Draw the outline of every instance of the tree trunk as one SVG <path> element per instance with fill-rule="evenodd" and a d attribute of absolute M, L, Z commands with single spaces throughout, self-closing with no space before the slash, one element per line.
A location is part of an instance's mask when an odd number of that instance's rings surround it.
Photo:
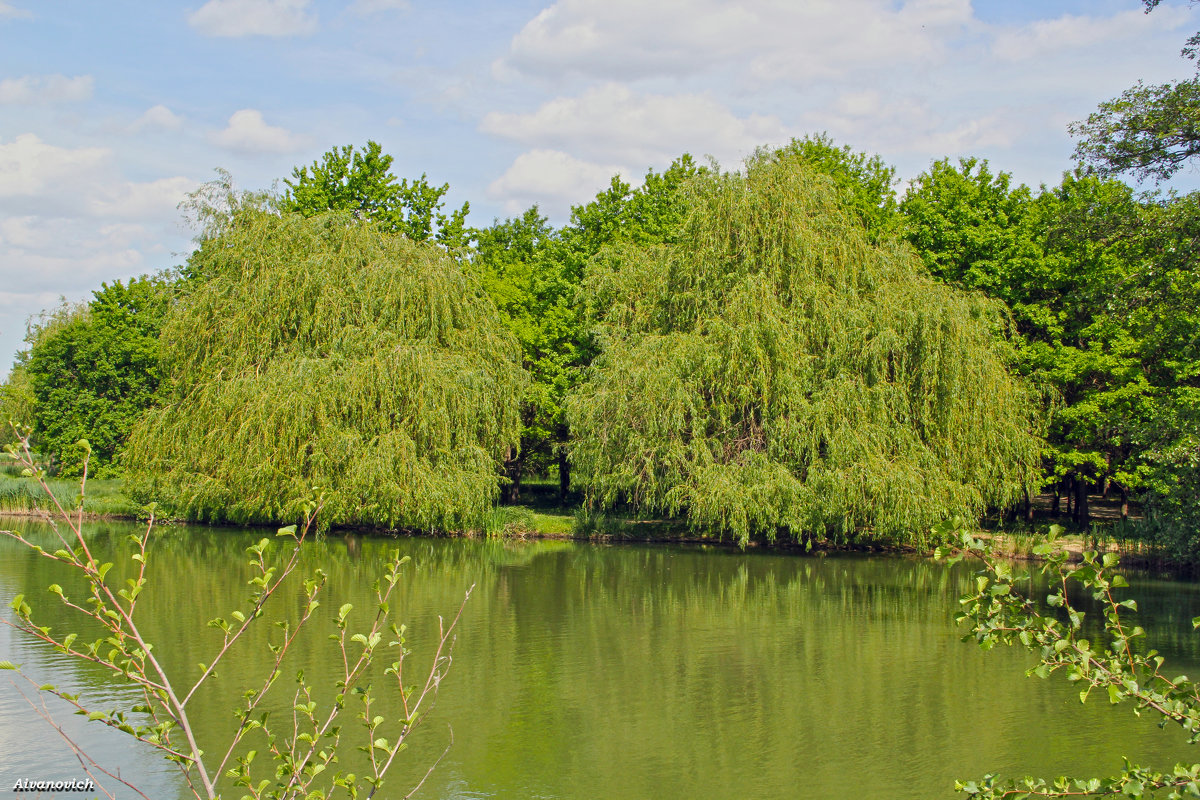
<path fill-rule="evenodd" d="M 1024 495 L 1024 501 L 1023 505 L 1024 515 L 1024 520 L 1031 524 L 1034 520 L 1033 506 L 1030 492 L 1028 486 L 1023 489 Z"/>
<path fill-rule="evenodd" d="M 567 501 L 567 497 L 570 489 L 570 469 L 567 457 L 565 446 L 560 445 L 558 456 L 559 488 L 559 499 L 561 505 L 566 505 Z"/>
<path fill-rule="evenodd" d="M 1076 477 L 1075 484 L 1075 511 L 1074 518 L 1076 523 L 1082 528 L 1086 528 L 1090 521 L 1088 503 L 1088 482 L 1085 476 L 1080 475 Z"/>
<path fill-rule="evenodd" d="M 1122 485 L 1120 489 L 1121 507 L 1120 505 L 1121 517 L 1122 520 L 1127 520 L 1129 515 L 1129 501 L 1127 489 Z"/>
<path fill-rule="evenodd" d="M 520 502 L 520 488 L 522 461 L 520 454 L 514 457 L 512 447 L 506 453 L 504 465 L 504 474 L 508 481 L 502 489 L 501 499 L 504 504 L 515 504 Z"/>
<path fill-rule="evenodd" d="M 1056 485 L 1053 493 L 1052 514 L 1055 518 L 1060 515 L 1061 503 L 1061 494 L 1060 487 Z"/>

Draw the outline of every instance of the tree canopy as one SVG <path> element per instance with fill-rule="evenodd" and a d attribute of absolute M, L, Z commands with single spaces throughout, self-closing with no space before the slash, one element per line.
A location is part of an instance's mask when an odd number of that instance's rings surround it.
<path fill-rule="evenodd" d="M 249 207 L 192 255 L 194 271 L 207 277 L 171 312 L 162 335 L 163 370 L 167 377 L 164 404 L 141 417 L 129 444 L 130 486 L 140 497 L 157 499 L 190 519 L 271 522 L 296 519 L 316 486 L 326 495 L 322 523 L 451 530 L 479 526 L 498 489 L 497 464 L 519 436 L 518 402 L 525 384 L 516 343 L 497 321 L 496 308 L 474 279 L 437 247 L 390 234 L 380 224 L 339 214 L 282 216 Z"/>
<path fill-rule="evenodd" d="M 158 335 L 173 294 L 172 282 L 161 275 L 102 285 L 87 305 L 67 306 L 30 330 L 28 358 L 21 368 L 32 400 L 32 422 L 39 449 L 54 458 L 64 475 L 78 474 L 82 454 L 75 449 L 79 439 L 87 439 L 91 446 L 91 472 L 102 477 L 118 472 L 117 456 L 139 415 L 156 402 L 159 382 Z"/>
<path fill-rule="evenodd" d="M 1101 175 L 1131 174 L 1138 180 L 1150 179 L 1159 182 L 1169 179 L 1191 159 L 1200 154 L 1200 75 L 1188 79 L 1164 84 L 1148 85 L 1141 81 L 1112 100 L 1104 102 L 1086 120 L 1072 124 L 1069 131 L 1078 138 L 1075 156 Z M 1200 53 L 1200 32 L 1190 37 L 1181 52 L 1183 56 L 1195 61 Z M 1142 0 L 1147 14 L 1159 5 L 1160 0 Z"/>
<path fill-rule="evenodd" d="M 447 214 L 442 211 L 449 184 L 435 186 L 429 183 L 425 174 L 414 180 L 398 179 L 390 172 L 393 159 L 375 141 L 369 141 L 361 150 L 352 146 L 334 147 L 309 166 L 295 167 L 291 178 L 284 181 L 288 189 L 278 202 L 282 210 L 308 216 L 334 211 L 347 211 L 359 218 L 371 219 L 384 230 L 402 234 L 415 241 L 435 240 L 448 246 L 460 246 L 466 243 L 465 225 L 469 203 Z"/>
<path fill-rule="evenodd" d="M 978 516 L 986 506 L 1009 503 L 1034 477 L 1039 444 L 1030 432 L 1029 397 L 1023 384 L 1009 376 L 995 332 L 1005 324 L 1002 309 L 994 302 L 933 282 L 906 246 L 886 235 L 876 243 L 833 179 L 786 153 L 752 158 L 744 174 L 710 173 L 693 177 L 684 188 L 687 214 L 675 241 L 665 244 L 615 243 L 589 263 L 584 285 L 601 352 L 567 406 L 574 436 L 572 458 L 592 503 L 603 508 L 626 501 L 644 513 L 683 514 L 693 526 L 717 529 L 743 541 L 754 534 L 853 538 L 861 531 L 908 542 L 948 515 Z"/>

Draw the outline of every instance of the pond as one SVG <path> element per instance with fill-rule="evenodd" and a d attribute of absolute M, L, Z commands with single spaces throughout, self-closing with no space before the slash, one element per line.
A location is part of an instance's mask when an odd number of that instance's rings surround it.
<path fill-rule="evenodd" d="M 468 586 L 475 585 L 458 630 L 453 665 L 435 706 L 381 796 L 402 798 L 453 739 L 453 743 L 416 798 L 769 798 L 824 797 L 952 798 L 954 780 L 995 772 L 1007 775 L 1114 774 L 1127 754 L 1137 763 L 1165 767 L 1184 759 L 1200 761 L 1180 733 L 1106 702 L 1079 703 L 1077 692 L 1063 678 L 1025 678 L 1032 656 L 1007 648 L 985 653 L 961 639 L 953 619 L 971 569 L 914 558 L 874 555 L 805 555 L 697 546 L 332 536 L 305 545 L 301 570 L 328 573 L 327 595 L 289 665 L 317 685 L 332 685 L 340 660 L 328 636 L 334 611 L 348 601 L 361 613 L 371 605 L 370 585 L 393 547 L 412 557 L 392 606 L 410 627 L 410 669 L 427 662 L 439 615 L 453 617 Z M 141 600 L 144 630 L 174 673 L 194 676 L 220 644 L 207 619 L 231 612 L 247 596 L 245 548 L 271 532 L 170 526 L 157 529 L 151 549 L 151 586 Z M 0 675 L 0 782 L 78 779 L 83 772 L 63 738 L 42 719 L 6 672 Z M 1132 578 L 1149 639 L 1181 673 L 1198 671 L 1200 638 L 1191 634 L 1190 618 L 1200 613 L 1197 586 L 1142 576 Z M 136 743 L 72 716 L 59 703 L 46 709 L 91 756 L 158 799 L 189 796 L 171 768 Z M 235 651 L 214 685 L 192 702 L 193 721 L 212 750 L 234 728 L 232 710 L 241 692 L 269 669 L 268 639 L 279 632 L 265 626 Z M 36 679 L 76 688 L 100 709 L 131 703 L 133 693 L 86 664 L 70 663 L 0 626 L 0 656 L 19 663 Z M 44 588 L 53 582 L 77 593 L 54 564 L 6 538 L 0 541 L 0 602 L 25 592 L 42 624 L 67 629 L 61 606 Z M 120 565 L 129 563 L 131 524 L 97 523 L 87 528 L 90 545 Z M 49 532 L 27 521 L 8 519 L 2 524 L 45 539 Z M 299 594 L 278 597 L 280 615 L 298 614 Z M 280 702 L 289 705 L 292 682 L 279 683 Z"/>

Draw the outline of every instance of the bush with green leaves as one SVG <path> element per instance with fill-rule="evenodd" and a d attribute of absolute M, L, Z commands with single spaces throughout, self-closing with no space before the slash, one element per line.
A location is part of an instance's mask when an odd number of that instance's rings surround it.
<path fill-rule="evenodd" d="M 1046 596 L 1034 593 L 1032 577 L 993 552 L 991 542 L 962 529 L 962 520 L 943 524 L 935 535 L 956 541 L 938 548 L 937 556 L 955 563 L 965 558 L 979 562 L 973 591 L 962 597 L 959 623 L 971 626 L 964 640 L 977 642 L 984 650 L 1000 645 L 1021 645 L 1039 658 L 1026 674 L 1045 679 L 1058 672 L 1078 687 L 1081 703 L 1097 695 L 1113 704 L 1131 703 L 1134 713 L 1156 716 L 1161 727 L 1180 726 L 1190 744 L 1200 743 L 1200 685 L 1186 676 L 1172 676 L 1163 657 L 1144 642 L 1145 632 L 1131 617 L 1137 610 L 1137 602 L 1120 594 L 1130 584 L 1116 571 L 1118 554 L 1084 551 L 1081 562 L 1075 564 L 1056 539 L 1063 529 L 1054 525 L 1045 541 L 1035 547 L 1033 553 L 1043 559 L 1040 569 L 1050 579 Z M 1126 761 L 1124 768 L 1112 777 L 1003 778 L 990 774 L 976 780 L 957 782 L 957 790 L 979 800 L 1080 797 L 1165 797 L 1171 800 L 1200 796 L 1200 764 L 1178 764 L 1166 771 L 1142 767 Z M 1103 617 L 1103 635 L 1088 637 L 1078 592 L 1089 593 Z M 1200 628 L 1199 616 L 1192 620 L 1193 628 Z"/>

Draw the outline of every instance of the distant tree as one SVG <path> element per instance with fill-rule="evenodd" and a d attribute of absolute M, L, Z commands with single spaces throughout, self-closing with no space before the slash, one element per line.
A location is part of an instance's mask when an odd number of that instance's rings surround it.
<path fill-rule="evenodd" d="M 434 240 L 447 246 L 458 247 L 466 243 L 465 219 L 469 211 L 469 203 L 448 214 L 441 212 L 449 185 L 432 186 L 423 174 L 416 180 L 398 179 L 390 171 L 394 157 L 384 153 L 378 143 L 369 140 L 365 148 L 358 150 L 352 146 L 335 147 L 309 166 L 295 167 L 291 178 L 284 181 L 288 189 L 279 201 L 280 210 L 311 216 L 331 211 L 347 211 L 359 218 L 371 219 L 383 230 L 402 234 L 414 241 Z"/>
<path fill-rule="evenodd" d="M 91 468 L 93 475 L 105 476 L 119 472 L 117 457 L 138 415 L 157 402 L 159 383 L 158 335 L 173 294 L 172 281 L 162 275 L 104 284 L 87 305 L 68 306 L 32 327 L 29 339 L 29 355 L 23 367 L 33 399 L 33 426 L 40 449 L 57 461 L 63 474 L 78 474 L 81 458 L 74 445 L 82 438 L 91 444 Z"/>
<path fill-rule="evenodd" d="M 584 296 L 601 351 L 567 401 L 574 466 L 593 506 L 629 503 L 643 513 L 684 515 L 695 528 L 725 533 L 744 543 L 750 535 L 851 539 L 861 536 L 916 542 L 931 523 L 956 513 L 971 516 L 1012 501 L 1035 472 L 1039 443 L 1030 432 L 1030 403 L 1023 384 L 1009 376 L 994 332 L 1004 321 L 997 303 L 930 281 L 907 247 L 886 235 L 873 242 L 858 210 L 832 182 L 799 159 L 761 155 L 748 162 L 745 175 L 704 173 L 683 184 L 686 214 L 668 243 L 613 242 L 588 263 Z"/>
<path fill-rule="evenodd" d="M 35 400 L 27 371 L 22 359 L 19 358 L 10 371 L 8 376 L 0 385 L 0 446 L 19 443 L 21 439 L 21 431 L 33 428 Z"/>
<path fill-rule="evenodd" d="M 138 497 L 155 498 L 187 518 L 210 521 L 279 522 L 297 520 L 314 485 L 326 493 L 321 523 L 432 529 L 480 528 L 499 486 L 498 464 L 519 439 L 519 403 L 525 384 L 517 343 L 498 321 L 496 308 L 477 281 L 438 247 L 397 236 L 371 220 L 356 221 L 346 213 L 309 217 L 247 209 L 218 237 L 206 239 L 191 261 L 206 277 L 168 317 L 161 342 L 166 387 L 163 404 L 142 416 L 129 442 L 129 487 Z"/>

